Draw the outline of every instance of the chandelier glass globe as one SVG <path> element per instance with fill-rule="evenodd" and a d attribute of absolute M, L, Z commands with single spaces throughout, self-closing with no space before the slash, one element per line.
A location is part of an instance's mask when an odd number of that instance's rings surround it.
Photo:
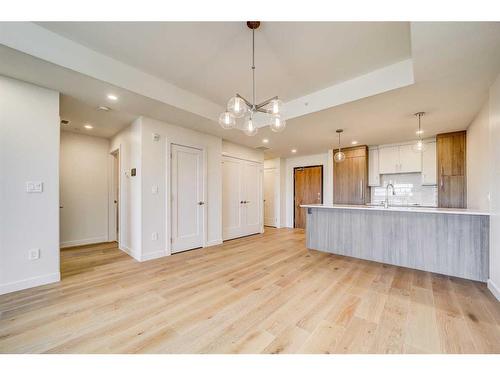
<path fill-rule="evenodd" d="M 230 99 L 227 106 L 228 111 L 236 118 L 242 118 L 247 113 L 248 109 L 247 105 L 246 104 L 243 99 L 242 99 L 237 96 L 235 96 Z"/>
<path fill-rule="evenodd" d="M 244 126 L 243 131 L 247 136 L 253 136 L 257 134 L 258 130 L 258 129 L 253 122 L 253 120 L 250 116 L 245 122 Z"/>
<path fill-rule="evenodd" d="M 235 118 L 230 112 L 223 112 L 219 117 L 219 123 L 223 129 L 230 129 L 235 127 L 236 123 Z"/>
<path fill-rule="evenodd" d="M 270 125 L 271 130 L 274 132 L 280 132 L 284 130 L 286 126 L 286 120 L 280 117 L 282 116 L 279 115 L 275 115 L 277 116 L 273 116 L 272 121 Z"/>
<path fill-rule="evenodd" d="M 275 115 L 279 115 L 281 112 L 283 107 L 283 103 L 282 101 L 278 99 L 275 99 L 270 102 L 270 108 L 271 114 Z"/>

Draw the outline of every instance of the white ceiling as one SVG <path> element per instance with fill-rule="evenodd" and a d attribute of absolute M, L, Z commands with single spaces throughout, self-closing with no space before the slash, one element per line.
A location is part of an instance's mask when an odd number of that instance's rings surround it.
<path fill-rule="evenodd" d="M 426 137 L 441 132 L 466 128 L 486 98 L 488 88 L 500 71 L 500 23 L 444 23 L 264 23 L 257 43 L 258 93 L 264 97 L 279 94 L 287 98 L 294 98 L 410 57 L 413 63 L 414 84 L 288 120 L 287 130 L 279 134 L 272 133 L 268 127 L 260 128 L 257 137 L 248 137 L 238 130 L 225 131 L 213 121 L 189 111 L 135 92 L 60 66 L 4 46 L 0 45 L 0 73 L 57 90 L 62 93 L 61 113 L 74 119 L 75 126 L 88 120 L 95 122 L 92 134 L 108 137 L 137 116 L 143 115 L 211 134 L 251 147 L 261 146 L 263 137 L 269 138 L 267 157 L 290 156 L 292 147 L 298 149 L 297 155 L 324 152 L 337 144 L 335 129 L 344 128 L 343 147 L 355 139 L 362 144 L 376 144 L 403 141 L 415 138 L 416 122 L 412 114 L 418 111 L 427 111 L 423 121 Z M 107 55 L 137 67 L 214 102 L 222 103 L 236 91 L 245 94 L 244 87 L 249 87 L 249 36 L 244 23 L 127 23 L 122 30 L 119 23 L 43 23 L 48 27 Z M 105 97 L 111 90 L 121 98 L 117 103 L 106 102 Z M 104 103 L 114 108 L 112 113 L 96 112 L 95 108 Z"/>
<path fill-rule="evenodd" d="M 170 82 L 179 87 L 223 105 L 237 92 L 251 99 L 251 32 L 243 22 L 44 22 L 39 25 L 106 55 Z M 276 95 L 287 101 L 400 61 L 410 57 L 410 43 L 409 22 L 264 22 L 256 32 L 256 75 L 258 102 Z"/>
<path fill-rule="evenodd" d="M 126 112 L 113 110 L 107 111 L 98 110 L 98 106 L 93 106 L 67 95 L 61 95 L 60 100 L 60 116 L 62 120 L 65 119 L 70 121 L 70 125 L 61 125 L 62 130 L 93 135 L 97 135 L 103 137 L 111 137 L 117 133 L 132 122 L 137 116 Z M 83 127 L 88 124 L 96 128 L 90 130 Z"/>

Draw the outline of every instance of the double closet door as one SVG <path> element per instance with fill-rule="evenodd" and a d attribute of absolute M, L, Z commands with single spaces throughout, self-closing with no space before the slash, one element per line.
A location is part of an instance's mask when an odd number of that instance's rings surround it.
<path fill-rule="evenodd" d="M 262 164 L 230 157 L 224 156 L 222 163 L 223 185 L 223 240 L 235 238 L 262 232 L 263 219 L 262 200 L 262 173 L 263 169 Z"/>

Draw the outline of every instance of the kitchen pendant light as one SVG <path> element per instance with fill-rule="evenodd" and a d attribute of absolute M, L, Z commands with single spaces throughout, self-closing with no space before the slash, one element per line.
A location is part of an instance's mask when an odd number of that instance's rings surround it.
<path fill-rule="evenodd" d="M 424 112 L 418 112 L 414 114 L 418 119 L 418 129 L 416 133 L 418 134 L 418 140 L 413 144 L 412 149 L 415 152 L 420 153 L 424 151 L 426 146 L 422 139 L 422 136 L 421 136 L 423 132 L 421 128 L 421 117 L 426 113 Z"/>
<path fill-rule="evenodd" d="M 345 159 L 345 153 L 341 151 L 341 145 L 340 140 L 341 134 L 343 131 L 343 129 L 337 129 L 336 132 L 338 135 L 338 150 L 335 154 L 334 157 L 334 161 L 338 163 L 343 162 Z"/>
<path fill-rule="evenodd" d="M 225 129 L 229 129 L 237 127 L 237 120 L 244 118 L 242 127 L 241 128 L 246 135 L 251 136 L 255 135 L 258 129 L 254 122 L 255 117 L 254 114 L 258 112 L 269 115 L 266 120 L 273 132 L 280 132 L 284 130 L 286 126 L 286 122 L 282 115 L 283 102 L 276 96 L 256 105 L 255 74 L 255 31 L 260 25 L 260 21 L 247 21 L 247 27 L 252 30 L 252 102 L 237 94 L 228 101 L 227 110 L 220 115 L 219 120 L 219 124 Z"/>

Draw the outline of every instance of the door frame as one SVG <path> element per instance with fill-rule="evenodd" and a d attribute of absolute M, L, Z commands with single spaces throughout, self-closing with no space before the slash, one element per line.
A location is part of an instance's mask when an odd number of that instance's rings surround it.
<path fill-rule="evenodd" d="M 321 204 L 323 204 L 324 200 L 324 185 L 323 187 L 324 179 L 324 166 L 321 164 L 317 165 L 299 166 L 293 168 L 293 228 L 295 228 L 295 220 L 296 222 L 295 213 L 295 203 L 296 193 L 295 178 L 296 170 L 301 169 L 312 168 L 317 167 L 321 167 Z"/>
<path fill-rule="evenodd" d="M 203 160 L 202 166 L 203 170 L 202 174 L 203 178 L 203 200 L 205 203 L 203 206 L 203 225 L 202 247 L 208 247 L 208 230 L 207 232 L 208 225 L 208 192 L 207 177 L 208 173 L 207 152 L 206 147 L 198 144 L 171 141 L 167 142 L 166 153 L 167 162 L 166 185 L 165 193 L 167 198 L 165 199 L 166 205 L 166 240 L 166 255 L 176 254 L 181 252 L 172 253 L 172 197 L 171 193 L 172 173 L 172 145 L 202 150 Z"/>
<path fill-rule="evenodd" d="M 123 222 L 123 210 L 121 204 L 123 201 L 122 174 L 123 167 L 122 146 L 120 143 L 118 146 L 110 151 L 108 155 L 109 164 L 108 173 L 108 241 L 116 241 L 121 250 L 120 244 L 123 243 L 123 237 L 124 235 L 123 226 L 119 224 Z M 115 163 L 116 153 L 118 156 L 118 176 L 117 187 L 115 184 Z M 117 216 L 116 214 L 116 207 L 114 204 L 114 199 L 115 191 L 118 186 L 117 204 L 119 208 Z M 118 236 L 116 235 L 117 231 L 117 223 L 118 225 Z"/>
<path fill-rule="evenodd" d="M 271 227 L 279 228 L 280 224 L 279 222 L 280 206 L 279 181 L 280 176 L 279 169 L 275 167 L 269 168 L 263 168 L 262 186 L 263 216 L 263 225 Z M 275 219 L 274 225 L 266 225 L 265 222 L 265 175 L 266 171 L 272 171 L 274 176 L 274 189 L 273 193 L 274 197 L 274 221 Z"/>

